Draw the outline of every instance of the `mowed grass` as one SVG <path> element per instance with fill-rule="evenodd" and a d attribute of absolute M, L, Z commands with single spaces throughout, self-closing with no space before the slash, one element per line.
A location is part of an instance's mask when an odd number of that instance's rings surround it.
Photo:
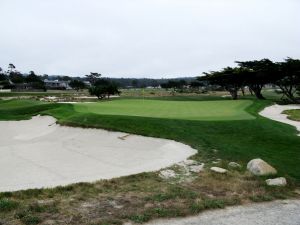
<path fill-rule="evenodd" d="M 104 115 L 113 115 L 132 116 L 170 119 L 193 120 L 211 121 L 228 120 L 247 120 L 256 118 L 244 110 L 254 102 L 250 100 L 226 101 L 169 101 L 153 100 L 131 99 L 125 99 L 123 100 L 118 100 L 95 103 L 88 103 L 74 104 L 74 108 L 77 112 L 86 113 L 92 113 Z"/>
<path fill-rule="evenodd" d="M 53 108 L 53 105 L 39 101 L 27 100 L 0 100 L 0 120 L 14 120 L 29 119 L 34 115 L 35 115 L 44 110 L 48 109 Z"/>

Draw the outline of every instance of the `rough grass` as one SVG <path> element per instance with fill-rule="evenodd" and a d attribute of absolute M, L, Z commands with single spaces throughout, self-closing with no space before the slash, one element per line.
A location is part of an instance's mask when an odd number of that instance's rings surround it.
<path fill-rule="evenodd" d="M 296 121 L 300 121 L 300 109 L 295 109 L 291 110 L 287 110 L 283 111 L 283 113 L 288 115 L 288 119 L 294 120 Z"/>
<path fill-rule="evenodd" d="M 95 183 L 82 183 L 51 189 L 35 189 L 24 191 L 0 193 L 0 199 L 4 198 L 17 203 L 16 206 L 8 211 L 0 211 L 0 222 L 7 224 L 37 224 L 41 222 L 45 224 L 55 221 L 55 224 L 121 224 L 128 221 L 143 223 L 155 218 L 168 217 L 185 216 L 195 214 L 208 209 L 212 209 L 223 208 L 230 205 L 240 204 L 244 202 L 258 201 L 262 201 L 292 197 L 296 196 L 292 191 L 292 186 L 285 188 L 270 188 L 265 186 L 263 180 L 254 177 L 244 171 L 233 171 L 225 175 L 213 174 L 209 171 L 191 175 L 193 179 L 187 179 L 180 182 L 168 181 L 161 179 L 157 173 L 145 173 L 109 180 L 99 181 Z"/>

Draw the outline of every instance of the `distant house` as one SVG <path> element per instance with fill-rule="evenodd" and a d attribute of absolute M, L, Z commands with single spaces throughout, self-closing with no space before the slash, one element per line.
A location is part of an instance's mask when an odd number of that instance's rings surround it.
<path fill-rule="evenodd" d="M 69 81 L 63 81 L 55 80 L 51 80 L 45 79 L 44 82 L 46 88 L 49 89 L 67 90 L 68 90 L 72 89 L 69 84 Z"/>
<path fill-rule="evenodd" d="M 92 86 L 90 82 L 91 81 L 83 81 L 83 83 L 84 83 L 86 87 L 91 87 Z"/>

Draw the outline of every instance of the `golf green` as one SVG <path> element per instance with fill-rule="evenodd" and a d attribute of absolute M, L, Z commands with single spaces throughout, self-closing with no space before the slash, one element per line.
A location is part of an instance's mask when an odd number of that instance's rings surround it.
<path fill-rule="evenodd" d="M 92 113 L 104 115 L 112 115 L 135 116 L 141 117 L 164 118 L 171 119 L 194 120 L 208 121 L 215 120 L 247 120 L 256 118 L 244 110 L 253 103 L 251 100 L 221 101 L 175 101 L 128 99 L 118 100 L 95 103 L 86 103 L 74 104 L 74 107 L 77 112 L 88 113 Z"/>

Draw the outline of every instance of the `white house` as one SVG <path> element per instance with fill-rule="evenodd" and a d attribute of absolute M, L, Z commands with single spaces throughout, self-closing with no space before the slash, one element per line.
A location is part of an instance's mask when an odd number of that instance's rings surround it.
<path fill-rule="evenodd" d="M 70 86 L 68 81 L 51 80 L 46 79 L 45 78 L 44 83 L 46 88 L 51 89 L 64 89 L 68 90 L 73 89 Z"/>

